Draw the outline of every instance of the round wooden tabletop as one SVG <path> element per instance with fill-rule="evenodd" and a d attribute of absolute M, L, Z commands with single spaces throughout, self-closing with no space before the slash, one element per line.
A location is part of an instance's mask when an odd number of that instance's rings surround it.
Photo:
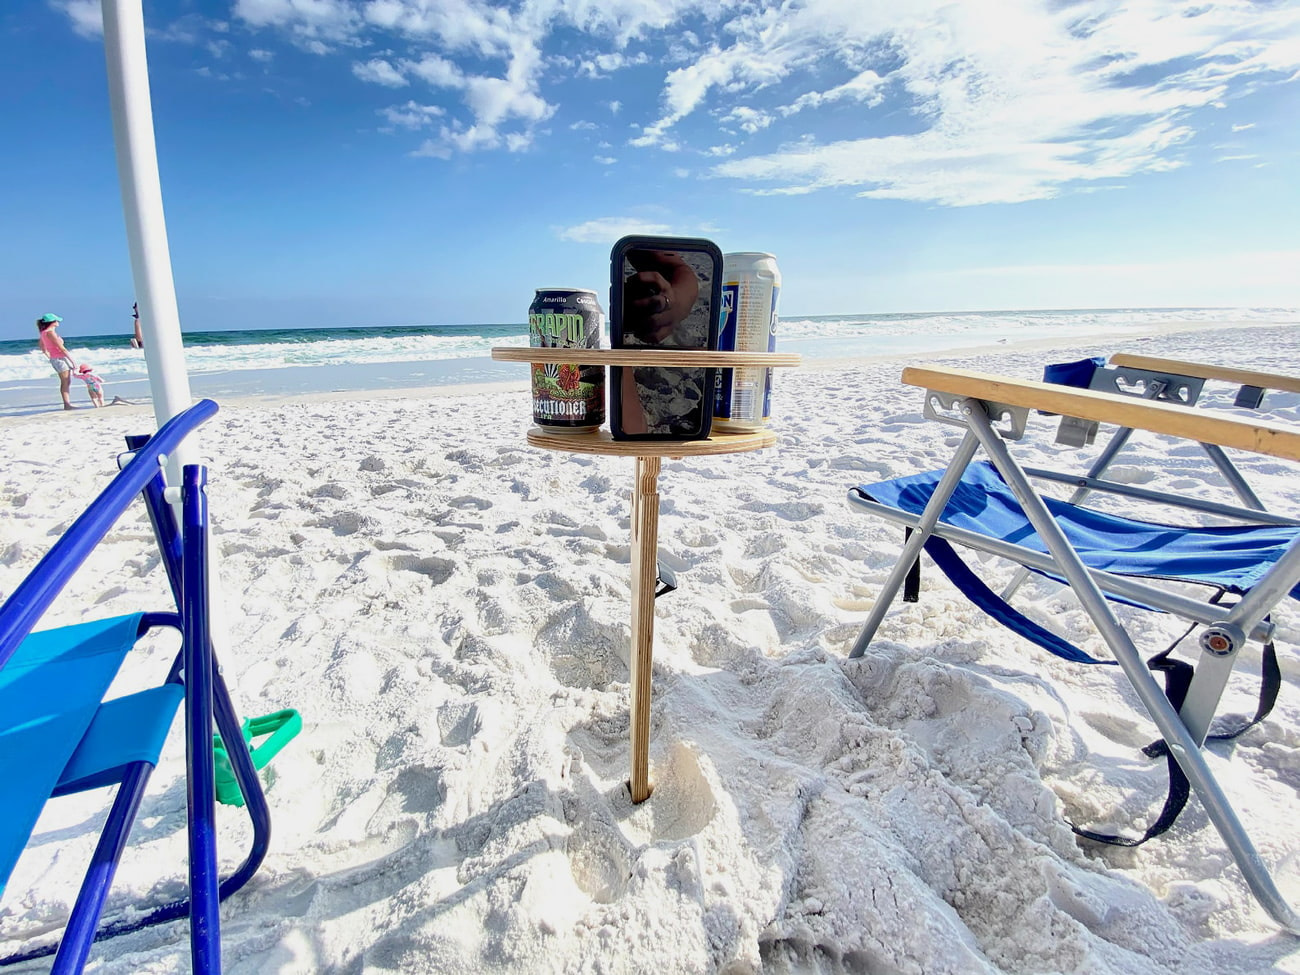
<path fill-rule="evenodd" d="M 673 458 L 746 452 L 773 446 L 779 441 L 774 431 L 766 429 L 754 432 L 732 433 L 714 432 L 708 439 L 681 441 L 647 440 L 614 440 L 607 428 L 585 433 L 559 433 L 535 426 L 528 429 L 527 442 L 532 446 L 552 450 L 601 455 L 645 457 L 669 457 Z"/>

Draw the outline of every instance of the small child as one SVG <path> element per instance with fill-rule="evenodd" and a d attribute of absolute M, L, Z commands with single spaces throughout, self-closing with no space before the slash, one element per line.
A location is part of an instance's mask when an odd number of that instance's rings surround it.
<path fill-rule="evenodd" d="M 83 363 L 77 367 L 75 375 L 86 383 L 89 398 L 94 406 L 99 408 L 104 406 L 103 391 L 103 380 L 94 372 L 89 364 Z"/>

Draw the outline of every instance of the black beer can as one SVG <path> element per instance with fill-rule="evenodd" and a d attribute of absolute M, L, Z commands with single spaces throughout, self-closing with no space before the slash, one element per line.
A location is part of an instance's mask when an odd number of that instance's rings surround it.
<path fill-rule="evenodd" d="M 605 420 L 605 371 L 602 365 L 534 363 L 532 367 L 533 421 L 549 433 L 587 433 L 597 430 Z M 530 346 L 544 348 L 601 348 L 606 317 L 594 291 L 568 288 L 537 289 L 528 313 Z"/>

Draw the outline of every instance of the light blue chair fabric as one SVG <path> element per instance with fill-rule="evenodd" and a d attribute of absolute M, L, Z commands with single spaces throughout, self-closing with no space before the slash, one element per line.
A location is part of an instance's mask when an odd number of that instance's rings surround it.
<path fill-rule="evenodd" d="M 87 732 L 122 661 L 137 639 L 141 613 L 30 634 L 0 673 L 0 786 L 6 798 L 0 804 L 0 891 L 2 891 L 44 805 Z"/>

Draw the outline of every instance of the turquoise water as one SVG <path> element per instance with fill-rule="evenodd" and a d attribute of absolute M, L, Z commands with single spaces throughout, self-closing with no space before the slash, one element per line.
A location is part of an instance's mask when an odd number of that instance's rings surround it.
<path fill-rule="evenodd" d="M 215 397 L 410 388 L 449 384 L 525 381 L 520 365 L 494 362 L 488 356 L 492 346 L 529 344 L 525 322 L 472 325 L 422 325 L 370 328 L 255 330 L 184 333 L 185 358 L 194 394 Z M 1061 337 L 1063 345 L 1084 334 L 1139 335 L 1167 322 L 1256 320 L 1262 323 L 1300 321 L 1296 309 L 1171 308 L 837 315 L 809 317 L 783 316 L 778 328 L 778 348 L 814 360 L 941 352 L 984 345 Z M 37 346 L 35 332 L 30 340 L 0 341 L 0 416 L 58 408 L 57 379 Z M 129 335 L 79 335 L 70 328 L 59 331 L 77 363 L 89 362 L 105 380 L 108 397 L 147 398 L 148 386 L 144 352 L 130 348 Z M 86 398 L 81 388 L 74 388 L 74 403 Z"/>

